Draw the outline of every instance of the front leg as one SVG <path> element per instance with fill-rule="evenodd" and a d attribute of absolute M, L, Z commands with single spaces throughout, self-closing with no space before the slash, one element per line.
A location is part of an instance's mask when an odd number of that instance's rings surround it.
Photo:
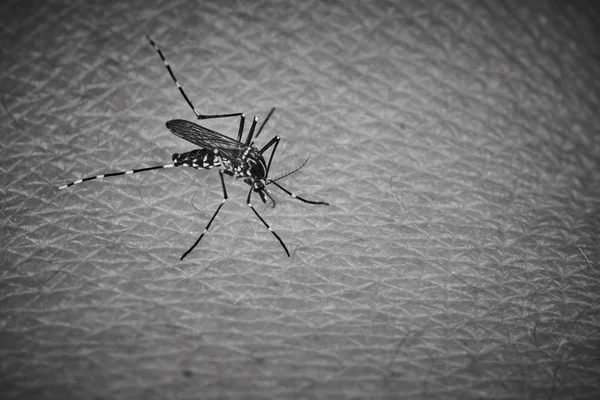
<path fill-rule="evenodd" d="M 253 191 L 254 183 L 253 181 L 247 197 L 247 204 L 252 210 L 258 218 L 263 224 L 277 239 L 284 249 L 288 257 L 290 257 L 290 254 L 287 248 L 282 240 L 278 235 L 269 225 L 260 215 L 255 209 L 251 203 L 251 196 Z"/>

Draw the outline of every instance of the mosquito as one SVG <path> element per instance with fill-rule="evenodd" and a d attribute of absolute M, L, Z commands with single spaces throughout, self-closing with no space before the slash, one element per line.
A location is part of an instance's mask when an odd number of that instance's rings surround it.
<path fill-rule="evenodd" d="M 245 119 L 245 113 L 215 114 L 201 114 L 195 107 L 178 81 L 171 67 L 160 49 L 151 38 L 146 36 L 150 43 L 162 60 L 173 81 L 194 113 L 197 120 L 215 119 L 235 117 L 240 117 L 237 139 L 235 140 L 218 132 L 189 121 L 178 119 L 168 121 L 165 126 L 175 135 L 197 146 L 199 148 L 181 154 L 175 153 L 172 157 L 172 163 L 117 172 L 107 173 L 80 179 L 58 187 L 62 189 L 84 182 L 122 175 L 127 175 L 154 170 L 178 167 L 188 167 L 198 169 L 218 169 L 223 193 L 223 199 L 197 240 L 180 258 L 181 261 L 196 247 L 207 232 L 221 209 L 228 199 L 224 175 L 231 176 L 251 186 L 247 196 L 246 203 L 260 221 L 273 235 L 281 245 L 289 258 L 290 254 L 284 242 L 252 205 L 251 200 L 253 192 L 259 195 L 263 203 L 267 203 L 267 198 L 276 204 L 267 186 L 272 184 L 291 197 L 308 204 L 329 206 L 329 203 L 322 201 L 312 201 L 296 195 L 277 182 L 281 179 L 294 173 L 304 166 L 308 159 L 299 167 L 276 179 L 270 179 L 269 174 L 272 161 L 280 140 L 280 136 L 276 136 L 260 149 L 256 147 L 253 139 L 257 139 L 265 125 L 276 109 L 271 110 L 254 136 L 259 117 L 254 117 L 246 139 L 242 141 Z M 267 163 L 264 154 L 270 150 Z"/>

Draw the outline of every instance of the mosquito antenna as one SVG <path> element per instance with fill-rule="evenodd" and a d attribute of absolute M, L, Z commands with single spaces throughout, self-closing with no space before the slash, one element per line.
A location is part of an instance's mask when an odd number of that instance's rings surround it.
<path fill-rule="evenodd" d="M 310 158 L 310 155 L 300 166 L 296 168 L 289 172 L 285 173 L 282 175 L 274 179 L 268 179 L 268 182 L 265 184 L 267 185 L 274 182 L 278 181 L 293 174 L 297 172 L 306 165 Z"/>

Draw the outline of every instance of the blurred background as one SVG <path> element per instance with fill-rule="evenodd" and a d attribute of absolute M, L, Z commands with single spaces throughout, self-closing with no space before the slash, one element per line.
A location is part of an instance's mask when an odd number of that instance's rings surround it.
<path fill-rule="evenodd" d="M 598 11 L 586 2 L 372 1 L 145 2 L 4 1 L 0 7 L 0 133 L 0 224 L 0 396 L 4 399 L 156 399 L 175 398 L 480 399 L 600 399 L 600 278 L 599 71 Z M 218 173 L 179 168 L 93 181 L 58 191 L 58 186 L 91 175 L 169 163 L 172 153 L 192 150 L 194 146 L 172 135 L 164 125 L 170 118 L 195 119 L 146 35 L 160 46 L 194 105 L 203 113 L 245 112 L 249 118 L 278 107 L 256 144 L 260 147 L 276 134 L 283 137 L 272 166 L 274 175 L 292 170 L 310 156 L 305 168 L 280 182 L 299 196 L 331 202 L 329 207 L 306 205 L 273 188 L 278 207 L 269 208 L 255 198 L 253 203 L 290 249 L 290 258 L 244 203 L 248 186 L 227 180 L 229 200 L 198 247 L 183 261 L 178 260 L 199 235 L 222 199 Z M 238 119 L 201 123 L 235 138 Z"/>

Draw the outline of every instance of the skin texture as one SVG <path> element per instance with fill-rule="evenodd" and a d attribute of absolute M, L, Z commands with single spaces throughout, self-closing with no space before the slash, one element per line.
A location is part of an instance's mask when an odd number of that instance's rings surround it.
<path fill-rule="evenodd" d="M 326 398 L 331 399 L 600 398 L 598 351 L 600 170 L 597 12 L 588 5 L 544 2 L 305 2 L 136 2 L 81 5 L 65 2 L 0 5 L 2 31 L 0 141 L 2 243 L 0 250 L 0 399 Z M 248 119 L 278 107 L 255 145 L 260 149 L 276 134 L 282 138 L 271 166 L 273 176 L 283 175 L 311 157 L 301 170 L 277 182 L 301 197 L 330 202 L 329 207 L 304 204 L 270 185 L 277 206 L 272 208 L 253 197 L 255 209 L 288 246 L 290 258 L 246 204 L 249 186 L 226 175 L 228 200 L 195 250 L 180 262 L 181 254 L 197 239 L 224 197 L 219 173 L 189 168 L 169 168 L 87 182 L 58 191 L 57 187 L 86 176 L 171 163 L 171 155 L 195 149 L 168 131 L 165 121 L 196 118 L 145 36 L 158 43 L 197 110 L 207 114 L 246 112 Z M 236 138 L 239 117 L 198 123 Z"/>

